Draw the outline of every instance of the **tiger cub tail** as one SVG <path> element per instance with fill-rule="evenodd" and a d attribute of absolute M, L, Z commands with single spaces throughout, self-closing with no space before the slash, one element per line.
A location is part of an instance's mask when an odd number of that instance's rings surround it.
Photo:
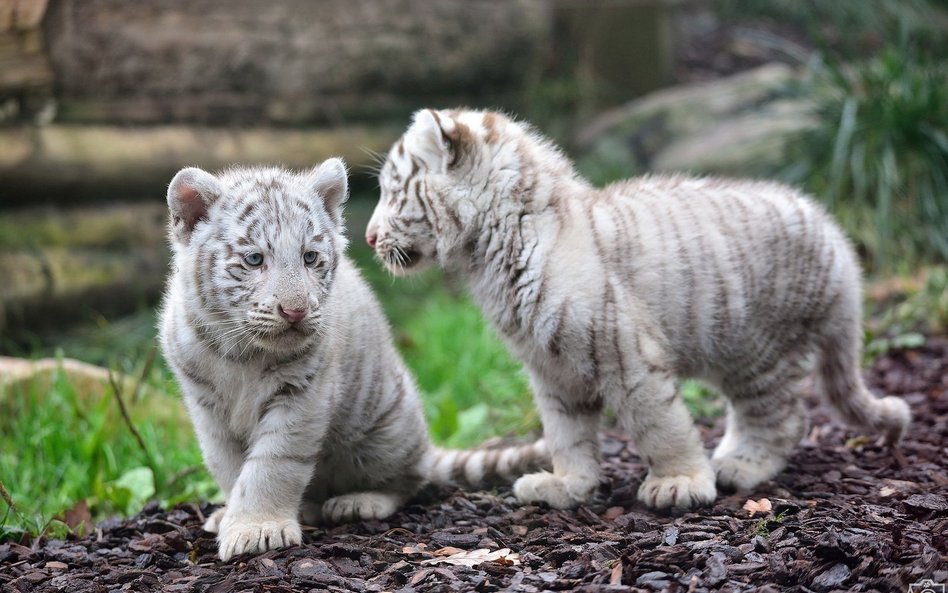
<path fill-rule="evenodd" d="M 501 483 L 510 483 L 523 474 L 551 468 L 552 464 L 549 451 L 544 440 L 540 439 L 530 444 L 499 447 L 483 447 L 469 450 L 449 449 L 433 447 L 427 459 L 427 480 L 440 485 L 453 484 L 468 487 L 479 487 Z"/>
<path fill-rule="evenodd" d="M 884 434 L 886 444 L 893 445 L 899 441 L 911 421 L 911 413 L 908 405 L 903 399 L 893 396 L 878 398 L 873 395 L 866 386 L 861 375 L 859 361 L 861 356 L 858 339 L 851 337 L 844 339 L 840 335 L 837 339 L 831 340 L 821 348 L 818 376 L 824 395 L 832 406 L 848 424 Z"/>

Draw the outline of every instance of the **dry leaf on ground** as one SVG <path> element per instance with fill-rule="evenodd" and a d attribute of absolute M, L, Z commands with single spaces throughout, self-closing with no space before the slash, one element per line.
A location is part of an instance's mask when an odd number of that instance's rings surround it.
<path fill-rule="evenodd" d="M 766 498 L 762 498 L 757 501 L 751 499 L 747 500 L 743 506 L 743 509 L 749 511 L 751 518 L 757 513 L 769 513 L 772 509 L 771 502 Z"/>
<path fill-rule="evenodd" d="M 433 555 L 437 557 L 448 557 L 453 556 L 459 554 L 467 553 L 467 551 L 459 548 L 450 546 L 446 546 L 434 551 Z"/>
<path fill-rule="evenodd" d="M 616 586 L 621 585 L 622 578 L 623 574 L 623 567 L 621 558 L 616 561 L 611 570 L 609 584 L 612 586 Z"/>
<path fill-rule="evenodd" d="M 81 534 L 91 533 L 94 529 L 94 525 L 90 511 L 86 500 L 80 500 L 73 507 L 63 512 L 62 520 L 73 532 Z"/>
<path fill-rule="evenodd" d="M 418 543 L 411 545 L 402 547 L 401 552 L 407 555 L 418 555 L 431 556 L 432 554 L 427 548 L 427 544 L 423 543 Z"/>
<path fill-rule="evenodd" d="M 608 521 L 613 521 L 617 518 L 625 513 L 624 507 L 619 506 L 615 506 L 609 508 L 603 513 L 602 518 Z"/>
<path fill-rule="evenodd" d="M 473 567 L 485 562 L 493 562 L 505 565 L 520 565 L 519 555 L 511 552 L 510 548 L 504 548 L 491 552 L 489 549 L 483 548 L 470 551 L 463 551 L 448 556 L 430 559 L 423 561 L 422 564 L 437 564 L 441 563 L 446 564 Z"/>

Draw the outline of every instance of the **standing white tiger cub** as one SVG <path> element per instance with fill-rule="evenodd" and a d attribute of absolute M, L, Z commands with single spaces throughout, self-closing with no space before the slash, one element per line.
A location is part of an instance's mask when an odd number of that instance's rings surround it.
<path fill-rule="evenodd" d="M 391 272 L 402 275 L 436 261 L 467 276 L 473 296 L 528 369 L 555 470 L 523 476 L 513 487 L 520 500 L 541 500 L 561 509 L 588 500 L 599 483 L 597 427 L 603 405 L 613 409 L 650 468 L 637 494 L 651 507 L 692 506 L 713 501 L 717 484 L 747 489 L 779 473 L 808 426 L 796 384 L 805 376 L 808 356 L 816 353 L 823 394 L 848 423 L 883 432 L 889 444 L 898 440 L 911 418 L 906 402 L 893 397 L 873 398 L 860 376 L 861 329 L 860 272 L 849 242 L 821 207 L 789 187 L 771 183 L 678 177 L 645 177 L 594 189 L 558 149 L 528 126 L 494 112 L 422 110 L 390 152 L 380 172 L 381 197 L 365 237 Z M 681 377 L 697 377 L 717 387 L 729 400 L 727 432 L 709 460 L 676 386 Z"/>
<path fill-rule="evenodd" d="M 548 463 L 543 441 L 521 447 L 475 451 L 441 450 L 431 446 L 414 381 L 392 344 L 389 327 L 370 289 L 346 257 L 342 207 L 347 194 L 346 170 L 341 160 L 331 159 L 309 173 L 296 173 L 274 168 L 235 168 L 216 176 L 196 168 L 183 169 L 173 178 L 168 191 L 173 264 L 161 317 L 160 335 L 163 352 L 179 383 L 207 465 L 226 497 L 226 505 L 207 520 L 206 530 L 218 533 L 219 555 L 225 561 L 235 555 L 297 544 L 301 542 L 300 516 L 306 522 L 385 518 L 427 481 L 478 484 L 498 478 L 508 479 Z"/>

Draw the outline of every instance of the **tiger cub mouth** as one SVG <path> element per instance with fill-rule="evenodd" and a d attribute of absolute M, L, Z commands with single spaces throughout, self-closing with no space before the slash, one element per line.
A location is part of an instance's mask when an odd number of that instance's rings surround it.
<path fill-rule="evenodd" d="M 405 258 L 404 267 L 411 267 L 418 263 L 422 258 L 422 253 L 414 249 L 409 248 L 401 250 Z"/>
<path fill-rule="evenodd" d="M 380 257 L 390 268 L 409 269 L 413 267 L 423 259 L 423 253 L 411 247 L 405 247 L 394 245 L 384 253 L 379 253 Z"/>

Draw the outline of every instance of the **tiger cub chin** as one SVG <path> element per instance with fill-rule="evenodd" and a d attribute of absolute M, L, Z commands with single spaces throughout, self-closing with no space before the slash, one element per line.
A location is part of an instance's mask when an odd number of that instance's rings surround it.
<path fill-rule="evenodd" d="M 342 206 L 347 194 L 346 170 L 341 160 L 332 158 L 311 171 L 298 173 L 275 168 L 233 168 L 216 176 L 196 168 L 182 169 L 171 182 L 167 195 L 170 212 L 169 233 L 174 255 L 160 322 L 162 350 L 180 386 L 207 465 L 226 497 L 226 506 L 209 518 L 204 528 L 217 534 L 221 560 L 246 552 L 259 552 L 301 542 L 300 517 L 305 523 L 385 518 L 426 482 L 445 483 L 455 481 L 474 486 L 499 478 L 508 479 L 548 464 L 543 441 L 521 447 L 475 451 L 441 450 L 430 443 L 415 383 L 393 345 L 388 324 L 369 288 L 346 256 Z"/>
<path fill-rule="evenodd" d="M 882 433 L 890 444 L 897 441 L 911 419 L 907 404 L 896 397 L 874 398 L 860 376 L 861 273 L 848 240 L 822 208 L 790 187 L 773 183 L 678 176 L 648 176 L 597 188 L 581 177 L 558 148 L 527 125 L 493 112 L 422 110 L 389 153 L 380 173 L 381 198 L 368 226 L 366 239 L 392 274 L 408 274 L 436 262 L 465 276 L 475 300 L 528 369 L 555 472 L 525 475 L 513 487 L 521 501 L 545 501 L 555 507 L 569 507 L 590 499 L 599 482 L 597 430 L 602 407 L 610 407 L 630 434 L 649 469 L 637 497 L 650 507 L 691 506 L 713 502 L 717 485 L 747 489 L 780 473 L 808 426 L 799 386 L 813 354 L 822 393 L 847 422 Z M 728 399 L 727 432 L 709 459 L 678 390 L 679 379 L 698 378 L 719 389 Z"/>

